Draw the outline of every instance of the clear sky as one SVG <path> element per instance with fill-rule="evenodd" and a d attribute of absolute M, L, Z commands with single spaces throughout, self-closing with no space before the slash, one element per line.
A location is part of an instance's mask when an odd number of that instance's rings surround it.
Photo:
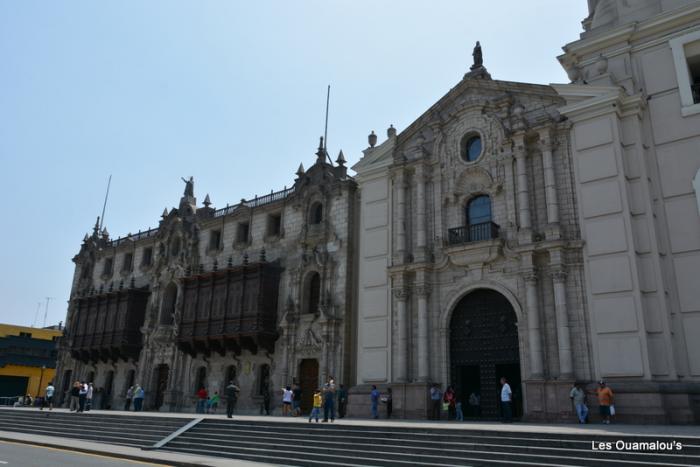
<path fill-rule="evenodd" d="M 114 175 L 105 223 L 113 237 L 156 226 L 163 208 L 176 205 L 185 186 L 179 178 L 193 176 L 199 203 L 208 192 L 215 208 L 292 184 L 299 162 L 310 165 L 323 130 L 326 86 L 332 84 L 328 147 L 333 159 L 342 148 L 351 166 L 359 159 L 372 129 L 383 139 L 389 123 L 402 130 L 450 89 L 468 69 L 475 40 L 481 41 L 485 64 L 494 79 L 545 84 L 568 81 L 556 58 L 563 45 L 578 38 L 586 11 L 586 0 L 392 1 L 347 0 L 323 1 L 70 1 L 0 0 L 0 172 L 5 210 L 0 231 L 0 322 L 32 325 L 40 301 L 39 326 L 43 320 L 45 297 L 51 297 L 47 325 L 64 319 L 73 271 L 72 259 L 100 213 L 108 175 Z"/>

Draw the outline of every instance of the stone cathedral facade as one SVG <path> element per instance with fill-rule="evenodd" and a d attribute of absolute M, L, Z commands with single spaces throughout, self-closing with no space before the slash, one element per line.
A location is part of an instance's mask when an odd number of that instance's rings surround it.
<path fill-rule="evenodd" d="M 335 164 L 329 163 L 322 143 L 309 170 L 299 169 L 293 187 L 221 209 L 213 209 L 208 197 L 198 206 L 190 179 L 177 209 L 165 210 L 158 228 L 114 240 L 98 226 L 85 239 L 77 256 L 65 337 L 60 345 L 57 387 L 65 392 L 74 378 L 93 380 L 110 406 L 119 409 L 127 388 L 137 382 L 145 388 L 147 409 L 194 410 L 194 392 L 201 385 L 219 393 L 231 378 L 242 387 L 240 411 L 257 412 L 264 393 L 298 381 L 306 396 L 302 407 L 309 408 L 311 391 L 331 375 L 350 388 L 349 415 L 368 416 L 370 387 L 391 388 L 396 417 L 427 418 L 431 384 L 453 385 L 464 404 L 473 393 L 481 398 L 480 418 L 499 417 L 498 379 L 507 376 L 513 389 L 516 415 L 532 420 L 573 420 L 568 392 L 575 381 L 584 383 L 592 394 L 598 379 L 605 379 L 616 394 L 619 421 L 687 423 L 700 422 L 700 206 L 700 6 L 696 0 L 590 0 L 583 33 L 558 58 L 571 80 L 565 84 L 538 85 L 494 79 L 486 69 L 478 42 L 472 66 L 452 89 L 401 132 L 390 126 L 383 141 L 372 131 L 367 149 L 349 177 L 342 152 Z"/>
<path fill-rule="evenodd" d="M 208 195 L 201 206 L 196 203 L 193 179 L 188 180 L 178 207 L 164 211 L 158 228 L 114 240 L 96 226 L 74 259 L 76 266 L 64 339 L 59 358 L 58 387 L 65 392 L 73 379 L 92 380 L 100 390 L 100 406 L 121 409 L 127 388 L 137 383 L 146 390 L 145 408 L 177 411 L 194 409 L 194 394 L 200 386 L 221 393 L 229 380 L 235 380 L 241 388 L 239 411 L 258 411 L 265 391 L 271 391 L 276 401 L 279 387 L 294 380 L 304 384 L 308 400 L 313 389 L 325 378 L 352 379 L 352 317 L 353 249 L 356 242 L 352 221 L 355 207 L 356 184 L 348 175 L 342 152 L 335 165 L 328 162 L 324 147 L 320 146 L 315 163 L 307 170 L 300 166 L 293 187 L 216 210 L 211 205 Z"/>

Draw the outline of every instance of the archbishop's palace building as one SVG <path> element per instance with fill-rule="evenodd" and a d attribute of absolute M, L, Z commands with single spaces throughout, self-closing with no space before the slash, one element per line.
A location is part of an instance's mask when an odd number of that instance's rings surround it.
<path fill-rule="evenodd" d="M 97 226 L 78 252 L 64 339 L 60 346 L 56 386 L 64 393 L 75 379 L 91 380 L 101 390 L 103 406 L 122 407 L 127 388 L 138 383 L 146 389 L 146 409 L 194 410 L 195 390 L 201 386 L 220 392 L 232 378 L 241 387 L 239 412 L 258 413 L 265 392 L 272 393 L 272 407 L 279 405 L 281 387 L 298 381 L 308 409 L 312 390 L 331 376 L 350 389 L 350 415 L 367 416 L 371 385 L 393 389 L 394 414 L 410 418 L 426 418 L 430 384 L 453 385 L 464 402 L 471 393 L 480 394 L 482 417 L 498 417 L 498 378 L 506 376 L 514 389 L 516 413 L 527 419 L 555 420 L 572 417 L 568 394 L 574 380 L 595 388 L 595 381 L 605 378 L 615 393 L 619 419 L 640 422 L 685 423 L 700 422 L 700 54 L 700 2 L 693 0 L 591 0 L 580 39 L 565 46 L 559 59 L 572 81 L 568 84 L 540 85 L 494 80 L 486 70 L 478 42 L 473 63 L 460 82 L 400 133 L 391 126 L 382 142 L 372 131 L 366 151 L 349 176 L 342 152 L 332 164 L 321 140 L 314 164 L 299 168 L 291 188 L 215 210 L 207 197 L 198 205 L 192 179 L 187 180 L 178 208 L 164 211 L 158 228 L 115 240 Z"/>

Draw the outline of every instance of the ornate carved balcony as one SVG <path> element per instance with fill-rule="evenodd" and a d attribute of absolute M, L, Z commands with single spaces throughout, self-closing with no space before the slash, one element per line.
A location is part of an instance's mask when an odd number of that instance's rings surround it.
<path fill-rule="evenodd" d="M 81 297 L 74 299 L 74 312 L 70 329 L 67 334 L 67 343 L 73 357 L 84 362 L 115 361 L 121 358 L 125 360 L 138 358 L 142 345 L 142 337 L 140 329 L 143 324 L 148 300 L 150 293 L 147 289 L 139 289 L 131 288 L 103 294 Z"/>
<path fill-rule="evenodd" d="M 484 222 L 486 223 L 475 224 L 454 228 L 448 230 L 448 242 L 450 246 L 480 241 L 490 240 L 498 238 L 499 230 L 499 226 L 492 222 Z"/>
<path fill-rule="evenodd" d="M 260 262 L 187 277 L 183 279 L 184 292 L 182 316 L 179 323 L 178 346 L 192 355 L 199 353 L 209 354 L 214 351 L 223 355 L 228 349 L 238 354 L 243 349 L 247 349 L 254 353 L 261 347 L 270 352 L 274 351 L 274 343 L 277 338 L 277 310 L 280 269 L 276 264 Z"/>

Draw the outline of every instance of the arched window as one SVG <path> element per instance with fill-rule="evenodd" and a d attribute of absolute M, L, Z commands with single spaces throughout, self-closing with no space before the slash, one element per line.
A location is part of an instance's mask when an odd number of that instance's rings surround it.
<path fill-rule="evenodd" d="M 307 307 L 306 311 L 309 313 L 317 313 L 319 305 L 320 299 L 320 277 L 319 273 L 315 272 L 309 276 L 307 283 L 306 293 L 307 299 Z"/>
<path fill-rule="evenodd" d="M 175 311 L 178 290 L 176 283 L 170 283 L 165 290 L 162 303 L 159 322 L 163 325 L 169 325 L 173 324 L 174 319 L 173 318 Z"/>
<path fill-rule="evenodd" d="M 323 220 L 323 204 L 319 202 L 316 202 L 311 205 L 310 214 L 310 221 L 309 219 L 310 224 L 320 224 Z"/>
<path fill-rule="evenodd" d="M 493 230 L 491 227 L 491 203 L 489 195 L 480 195 L 473 198 L 468 202 L 466 210 L 466 218 L 468 229 L 469 240 L 474 241 L 487 240 L 493 238 Z"/>
<path fill-rule="evenodd" d="M 481 137 L 477 134 L 469 134 L 464 137 L 462 141 L 461 148 L 461 155 L 464 161 L 468 162 L 472 162 L 477 160 L 480 156 L 482 152 L 482 144 Z"/>
<path fill-rule="evenodd" d="M 206 380 L 207 374 L 206 367 L 202 366 L 200 367 L 199 367 L 196 374 L 194 391 L 196 392 L 197 391 L 201 388 L 206 388 Z"/>

